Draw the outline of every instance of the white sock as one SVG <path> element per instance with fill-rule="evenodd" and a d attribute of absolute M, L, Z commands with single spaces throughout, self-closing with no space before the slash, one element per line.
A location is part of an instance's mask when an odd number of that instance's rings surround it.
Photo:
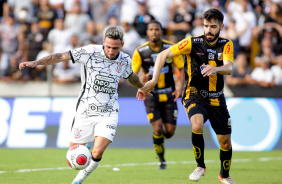
<path fill-rule="evenodd" d="M 75 182 L 82 182 L 97 168 L 100 162 L 101 161 L 94 161 L 92 158 L 91 161 L 88 167 L 80 171 L 79 172 L 76 177 L 73 181 L 73 182 L 77 181 Z"/>

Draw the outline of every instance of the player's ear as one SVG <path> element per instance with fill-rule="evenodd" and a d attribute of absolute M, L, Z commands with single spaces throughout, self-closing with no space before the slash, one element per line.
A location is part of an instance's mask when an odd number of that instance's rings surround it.
<path fill-rule="evenodd" d="M 124 43 L 123 41 L 121 44 L 121 47 L 123 47 Z"/>
<path fill-rule="evenodd" d="M 224 24 L 221 24 L 220 29 L 220 31 L 222 31 L 224 27 Z"/>

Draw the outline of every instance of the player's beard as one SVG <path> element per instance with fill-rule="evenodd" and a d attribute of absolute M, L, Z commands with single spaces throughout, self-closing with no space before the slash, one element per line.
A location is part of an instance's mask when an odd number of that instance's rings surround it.
<path fill-rule="evenodd" d="M 210 33 L 206 33 L 208 34 L 205 33 L 205 39 L 209 42 L 210 42 L 210 43 L 215 41 L 219 36 L 220 35 L 220 31 L 219 29 L 218 33 L 217 33 L 214 35 Z M 215 36 L 212 38 L 207 38 L 207 35 Z"/>

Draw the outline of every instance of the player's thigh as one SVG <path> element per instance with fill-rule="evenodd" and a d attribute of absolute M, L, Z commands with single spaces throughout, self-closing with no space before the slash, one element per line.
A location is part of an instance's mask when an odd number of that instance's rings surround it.
<path fill-rule="evenodd" d="M 111 116 L 103 116 L 99 118 L 99 120 L 95 126 L 94 133 L 95 138 L 97 136 L 103 137 L 109 139 L 112 143 L 115 136 L 117 127 L 118 119 L 118 112 L 113 112 L 109 115 Z"/>
<path fill-rule="evenodd" d="M 88 142 L 90 142 L 94 140 L 94 128 L 95 122 L 97 119 L 97 117 L 95 116 L 89 117 L 85 115 L 79 114 L 75 116 L 72 128 L 71 129 L 70 138 L 70 142 L 78 144 L 84 144 Z"/>
<path fill-rule="evenodd" d="M 226 105 L 223 105 L 219 106 L 211 106 L 211 108 L 209 110 L 209 119 L 212 127 L 216 134 L 223 135 L 231 134 L 231 121 L 229 113 Z"/>
<path fill-rule="evenodd" d="M 148 118 L 150 122 L 151 123 L 159 119 L 161 119 L 161 111 L 159 103 L 157 99 L 153 96 L 147 96 L 144 102 Z"/>
<path fill-rule="evenodd" d="M 199 133 L 203 132 L 203 126 L 206 121 L 207 121 L 208 117 L 208 108 L 205 102 L 199 99 L 196 99 L 192 97 L 188 100 L 185 100 L 184 105 L 186 112 L 192 126 L 192 131 Z"/>

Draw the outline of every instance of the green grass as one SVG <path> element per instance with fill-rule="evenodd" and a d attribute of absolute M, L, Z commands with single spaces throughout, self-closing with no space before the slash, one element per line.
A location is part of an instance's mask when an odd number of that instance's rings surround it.
<path fill-rule="evenodd" d="M 157 159 L 153 149 L 145 148 L 108 148 L 105 153 L 99 167 L 85 180 L 84 184 L 90 183 L 101 184 L 181 184 L 194 183 L 189 181 L 189 175 L 196 167 L 193 154 L 192 149 L 184 149 L 170 148 L 166 149 L 166 158 L 168 162 L 167 170 L 157 170 Z M 0 184 L 70 184 L 76 175 L 77 171 L 68 168 L 65 157 L 67 149 L 0 149 L 0 171 L 5 171 L 0 173 Z M 230 174 L 237 184 L 282 184 L 282 150 L 274 150 L 270 152 L 233 152 L 233 160 Z M 216 149 L 206 149 L 205 156 L 207 171 L 206 175 L 197 183 L 208 184 L 219 183 L 217 177 L 220 168 L 219 157 L 219 151 Z M 114 166 L 120 168 L 120 171 L 113 171 Z M 34 170 L 26 170 L 28 169 L 36 169 Z M 22 170 L 25 172 L 18 172 Z"/>

